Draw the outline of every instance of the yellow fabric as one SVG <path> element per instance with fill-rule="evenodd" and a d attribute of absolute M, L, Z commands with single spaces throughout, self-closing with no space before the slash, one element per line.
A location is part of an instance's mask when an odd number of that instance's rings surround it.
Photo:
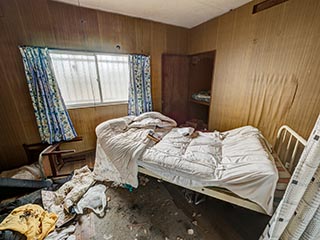
<path fill-rule="evenodd" d="M 54 230 L 57 219 L 57 215 L 53 213 L 49 213 L 42 208 L 41 206 L 33 204 L 28 204 L 19 207 L 13 210 L 3 221 L 0 225 L 0 230 L 4 230 L 8 229 L 13 230 L 19 232 L 27 237 L 27 240 L 41 240 L 47 236 L 50 232 Z"/>

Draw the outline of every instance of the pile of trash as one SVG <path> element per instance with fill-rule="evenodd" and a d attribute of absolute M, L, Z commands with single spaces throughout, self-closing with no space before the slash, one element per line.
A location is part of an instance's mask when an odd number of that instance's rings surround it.
<path fill-rule="evenodd" d="M 49 240 L 72 240 L 76 239 L 75 233 L 77 221 L 77 216 L 88 213 L 91 210 L 100 217 L 103 217 L 108 203 L 106 195 L 107 186 L 101 184 L 97 184 L 91 171 L 87 166 L 74 171 L 72 178 L 67 180 L 64 184 L 52 189 L 42 190 L 38 190 L 30 194 L 24 196 L 14 201 L 0 204 L 0 239 L 15 239 L 40 240 L 44 239 Z"/>

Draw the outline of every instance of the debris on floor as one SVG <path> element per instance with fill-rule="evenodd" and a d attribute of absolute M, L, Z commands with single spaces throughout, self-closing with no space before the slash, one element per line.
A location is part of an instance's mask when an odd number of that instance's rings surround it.
<path fill-rule="evenodd" d="M 3 171 L 0 174 L 0 178 L 7 178 L 22 179 L 33 180 L 37 180 L 41 179 L 42 175 L 39 164 L 38 163 L 34 163 L 30 165 L 28 165 L 22 166 L 22 167 L 11 170 Z"/>
<path fill-rule="evenodd" d="M 47 211 L 56 213 L 58 216 L 57 227 L 61 227 L 72 220 L 76 215 L 72 208 L 77 205 L 77 204 L 82 197 L 94 182 L 93 175 L 90 169 L 86 166 L 82 168 L 74 171 L 74 174 L 71 180 L 65 183 L 57 190 L 55 192 L 51 191 L 46 191 L 44 190 L 41 192 L 43 205 Z"/>
<path fill-rule="evenodd" d="M 149 178 L 146 177 L 142 175 L 139 175 L 139 185 L 144 186 L 146 186 L 149 181 L 150 181 Z"/>
<path fill-rule="evenodd" d="M 147 186 L 141 186 L 132 192 L 122 188 L 117 188 L 109 187 L 106 195 L 112 199 L 108 204 L 109 211 L 103 219 L 93 215 L 95 239 L 101 239 L 124 240 L 130 239 L 145 240 L 149 239 L 156 240 L 174 240 L 178 238 L 186 240 L 190 240 L 203 239 L 199 231 L 198 227 L 192 224 L 193 219 L 186 216 L 183 211 L 176 206 L 171 196 L 165 188 L 163 183 L 158 183 L 156 179 L 150 178 Z M 194 234 L 190 234 L 192 230 Z"/>
<path fill-rule="evenodd" d="M 190 228 L 190 229 L 187 230 L 188 235 L 193 235 L 194 234 L 194 230 Z"/>
<path fill-rule="evenodd" d="M 105 185 L 99 184 L 98 185 L 91 187 L 84 195 L 77 204 L 75 208 L 75 212 L 78 214 L 83 214 L 85 208 L 86 209 L 90 209 L 98 215 L 99 217 L 103 217 L 105 211 L 104 211 L 107 205 L 107 200 L 105 192 L 106 192 L 107 188 Z"/>
<path fill-rule="evenodd" d="M 53 213 L 46 212 L 41 206 L 34 204 L 26 204 L 15 209 L 1 222 L 0 227 L 0 231 L 9 229 L 20 233 L 24 235 L 29 239 L 36 239 L 41 240 L 45 238 L 50 232 L 54 230 L 57 219 L 57 215 Z"/>
<path fill-rule="evenodd" d="M 85 209 L 90 209 L 102 216 L 104 213 L 107 203 L 105 191 L 107 187 L 101 184 L 91 187 L 95 182 L 92 173 L 89 168 L 87 166 L 74 171 L 73 177 L 66 182 L 62 180 L 63 186 L 59 185 L 59 180 L 54 184 L 59 190 L 54 189 L 50 184 L 50 189 L 56 191 L 40 190 L 12 201 L 8 200 L 0 204 L 0 239 L 8 239 L 8 237 L 17 237 L 14 239 L 24 239 L 22 236 L 17 236 L 16 231 L 22 234 L 29 239 L 43 239 L 51 232 L 49 239 L 67 239 L 69 240 L 76 239 L 73 233 L 75 230 L 77 223 L 75 207 L 78 214 L 82 214 Z M 9 214 L 9 212 L 13 207 L 13 211 Z M 54 232 L 51 231 L 58 227 Z M 69 227 L 63 227 L 67 225 Z"/>
<path fill-rule="evenodd" d="M 48 235 L 45 239 L 46 240 L 69 240 L 76 239 L 75 234 L 74 236 L 75 229 L 76 231 L 76 226 L 74 225 L 70 225 L 70 226 L 56 230 Z"/>
<path fill-rule="evenodd" d="M 183 191 L 185 198 L 188 202 L 188 203 L 197 205 L 206 201 L 206 196 L 202 194 L 186 189 L 181 190 Z"/>
<path fill-rule="evenodd" d="M 139 178 L 141 187 L 134 189 L 129 185 L 106 184 L 95 183 L 89 168 L 85 167 L 74 171 L 74 175 L 67 182 L 63 181 L 57 186 L 40 190 L 11 202 L 0 204 L 0 221 L 6 218 L 1 224 L 0 239 L 6 239 L 5 236 L 18 236 L 14 239 L 25 239 L 31 231 L 27 226 L 20 230 L 8 226 L 17 225 L 9 213 L 17 210 L 32 206 L 39 212 L 41 208 L 44 213 L 36 216 L 49 216 L 49 222 L 45 219 L 38 219 L 38 226 L 43 227 L 38 233 L 37 239 L 55 240 L 94 239 L 117 240 L 145 240 L 149 239 L 158 240 L 171 240 L 178 239 L 191 240 L 202 239 L 197 224 L 193 224 L 196 219 L 187 217 L 182 210 L 178 208 L 162 182 L 142 175 Z M 29 211 L 21 219 L 28 218 L 35 215 Z"/>
<path fill-rule="evenodd" d="M 53 212 L 58 215 L 58 219 L 56 225 L 59 228 L 63 226 L 67 223 L 71 221 L 75 218 L 75 214 L 74 213 L 70 213 L 64 209 L 62 202 L 58 200 L 55 194 L 55 192 L 43 190 L 41 192 L 42 197 L 42 201 L 44 208 L 45 209 L 50 212 Z"/>
<path fill-rule="evenodd" d="M 60 187 L 55 193 L 58 202 L 63 204 L 63 206 L 67 211 L 71 207 L 75 205 L 89 188 L 91 186 L 92 186 L 95 181 L 92 173 L 88 166 L 83 167 L 83 168 L 75 170 L 72 179 Z"/>

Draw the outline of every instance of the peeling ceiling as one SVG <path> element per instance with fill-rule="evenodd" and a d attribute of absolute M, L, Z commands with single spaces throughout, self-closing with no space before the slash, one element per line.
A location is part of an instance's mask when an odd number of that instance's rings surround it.
<path fill-rule="evenodd" d="M 214 18 L 251 1 L 252 0 L 53 0 L 84 7 L 131 16 L 179 26 L 189 28 L 196 26 L 210 19 Z"/>

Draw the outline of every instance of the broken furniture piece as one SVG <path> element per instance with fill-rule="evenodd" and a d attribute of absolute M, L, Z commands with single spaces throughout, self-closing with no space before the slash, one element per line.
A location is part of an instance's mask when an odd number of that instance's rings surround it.
<path fill-rule="evenodd" d="M 64 159 L 63 161 L 62 155 L 68 153 L 74 153 L 75 151 L 74 149 L 68 150 L 60 150 L 60 145 L 67 142 L 82 141 L 82 137 L 76 137 L 74 139 L 57 143 L 50 145 L 41 152 L 39 156 L 39 163 L 43 172 L 42 171 L 43 178 L 52 177 L 54 177 L 63 176 L 58 173 L 64 164 Z"/>

